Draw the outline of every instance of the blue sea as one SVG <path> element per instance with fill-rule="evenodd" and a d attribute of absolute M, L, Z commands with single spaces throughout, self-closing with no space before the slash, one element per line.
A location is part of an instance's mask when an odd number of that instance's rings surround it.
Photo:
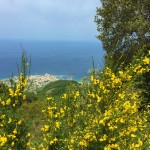
<path fill-rule="evenodd" d="M 27 56 L 32 58 L 31 73 L 31 75 L 37 75 L 35 74 L 42 75 L 46 73 L 47 73 L 61 77 L 65 79 L 70 78 L 71 78 L 78 81 L 83 77 L 88 75 L 88 70 L 91 69 L 92 65 L 92 57 L 94 58 L 95 66 L 99 68 L 103 68 L 103 58 L 104 52 L 102 48 L 102 44 L 97 40 L 94 42 L 78 42 L 46 41 L 23 40 L 0 40 L 0 79 L 9 78 L 9 76 L 10 78 L 12 71 L 14 75 L 18 75 L 16 64 L 20 64 L 21 60 L 22 49 L 21 45 L 22 45 L 27 54 Z"/>

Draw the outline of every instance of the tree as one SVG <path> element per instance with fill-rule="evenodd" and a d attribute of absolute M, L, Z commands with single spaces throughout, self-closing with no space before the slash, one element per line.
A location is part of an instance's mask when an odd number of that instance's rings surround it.
<path fill-rule="evenodd" d="M 97 14 L 95 18 L 95 22 L 97 23 L 97 29 L 99 32 L 98 38 L 102 41 L 104 50 L 106 51 L 105 60 L 105 65 L 110 68 L 116 73 L 119 69 L 125 69 L 126 66 L 131 62 L 133 58 L 137 53 L 137 52 L 142 50 L 142 51 L 141 55 L 145 55 L 150 49 L 150 1 L 148 0 L 100 0 L 102 6 L 99 8 L 97 8 Z M 148 103 L 150 103 L 150 71 L 149 73 L 143 74 L 142 75 L 139 79 L 136 84 L 138 85 L 137 88 L 141 88 L 143 92 L 142 93 L 144 98 L 143 100 L 143 104 Z"/>
<path fill-rule="evenodd" d="M 106 65 L 110 67 L 114 72 L 116 72 L 121 64 L 124 67 L 130 63 L 133 57 L 137 52 L 138 50 L 143 49 L 144 54 L 149 48 L 150 50 L 150 4 L 149 0 L 100 0 L 103 7 L 97 8 L 97 14 L 95 20 L 97 24 L 97 29 L 99 32 L 98 38 L 102 41 L 104 50 L 106 51 L 105 60 Z"/>

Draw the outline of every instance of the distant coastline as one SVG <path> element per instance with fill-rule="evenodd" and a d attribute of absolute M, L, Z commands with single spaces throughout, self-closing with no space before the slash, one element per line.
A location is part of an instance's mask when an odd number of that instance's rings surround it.
<path fill-rule="evenodd" d="M 34 90 L 33 91 L 44 86 L 49 83 L 52 82 L 59 80 L 59 79 L 61 79 L 56 76 L 49 74 L 45 73 L 47 74 L 41 75 L 32 75 L 28 77 L 28 87 L 26 87 L 30 90 Z M 5 79 L 0 80 L 5 83 L 9 86 L 10 86 L 9 78 Z M 18 82 L 18 77 L 16 76 L 12 78 L 15 82 Z"/>

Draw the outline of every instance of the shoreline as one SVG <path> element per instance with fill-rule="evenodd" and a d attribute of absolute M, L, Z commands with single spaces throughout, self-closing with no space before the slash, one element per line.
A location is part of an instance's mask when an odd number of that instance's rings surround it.
<path fill-rule="evenodd" d="M 54 81 L 60 80 L 60 78 L 56 76 L 46 73 L 47 74 L 41 75 L 29 75 L 31 76 L 27 77 L 28 81 L 27 90 L 32 91 L 34 91 L 40 88 L 45 86 L 47 84 L 51 82 L 56 82 Z M 4 82 L 6 85 L 10 86 L 10 81 L 8 81 L 12 78 L 7 78 L 5 79 L 1 79 L 0 81 Z M 12 79 L 16 82 L 18 82 L 18 76 L 14 76 Z"/>
<path fill-rule="evenodd" d="M 31 92 L 32 90 L 32 92 L 37 90 L 38 89 L 43 87 L 49 83 L 54 82 L 58 80 L 76 80 L 72 78 L 74 77 L 67 75 L 58 75 L 60 76 L 49 74 L 50 73 L 46 73 L 42 75 L 30 75 L 28 78 L 27 76 L 28 80 L 27 91 Z M 7 78 L 5 79 L 0 79 L 0 81 L 4 82 L 6 85 L 10 86 L 10 81 L 8 81 L 12 78 Z M 18 76 L 14 76 L 12 79 L 16 82 L 18 82 Z"/>

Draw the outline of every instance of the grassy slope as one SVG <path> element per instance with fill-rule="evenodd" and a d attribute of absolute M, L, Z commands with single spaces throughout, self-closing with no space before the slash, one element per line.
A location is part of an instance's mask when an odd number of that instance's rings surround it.
<path fill-rule="evenodd" d="M 77 86 L 80 85 L 78 82 L 71 80 L 59 80 L 48 84 L 44 87 L 38 90 L 37 93 L 38 94 L 30 93 L 26 93 L 27 95 L 27 103 L 24 103 L 20 110 L 24 117 L 27 122 L 31 122 L 29 124 L 29 131 L 31 134 L 32 140 L 33 138 L 35 143 L 35 140 L 38 141 L 42 140 L 42 136 L 40 130 L 40 129 L 42 126 L 42 118 L 43 116 L 41 111 L 44 107 L 46 104 L 46 100 L 45 100 L 47 96 L 50 96 L 57 97 L 59 101 L 59 97 L 65 92 L 68 87 L 68 86 L 75 85 Z"/>
<path fill-rule="evenodd" d="M 58 97 L 62 95 L 64 93 L 65 93 L 66 90 L 68 86 L 73 85 L 79 85 L 79 83 L 73 80 L 57 80 L 59 81 L 52 82 L 48 84 L 44 87 L 38 90 L 37 93 L 37 94 L 39 97 L 52 96 L 56 97 L 56 96 Z"/>

